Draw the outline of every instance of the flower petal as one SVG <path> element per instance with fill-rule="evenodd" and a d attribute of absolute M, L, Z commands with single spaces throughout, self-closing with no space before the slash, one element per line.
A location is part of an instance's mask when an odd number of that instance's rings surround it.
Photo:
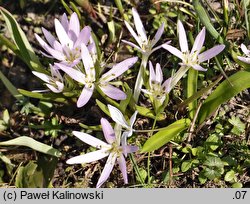
<path fill-rule="evenodd" d="M 84 106 L 90 99 L 93 93 L 94 89 L 94 84 L 87 84 L 83 89 L 80 96 L 79 97 L 77 101 L 77 107 L 79 108 Z"/>
<path fill-rule="evenodd" d="M 148 44 L 148 40 L 147 37 L 146 32 L 143 25 L 138 13 L 136 9 L 134 8 L 132 8 L 132 12 L 134 20 L 134 22 L 137 32 L 138 36 L 141 40 L 142 44 Z"/>
<path fill-rule="evenodd" d="M 72 133 L 79 139 L 85 143 L 86 143 L 92 146 L 93 147 L 100 149 L 108 149 L 110 146 L 110 148 L 112 147 L 108 144 L 104 142 L 99 139 L 97 139 L 97 138 L 90 135 L 89 134 L 77 131 L 73 131 Z"/>
<path fill-rule="evenodd" d="M 123 115 L 120 110 L 119 110 L 115 107 L 111 105 L 108 104 L 108 107 L 111 117 L 113 120 L 114 121 L 123 127 L 127 128 L 128 130 L 129 128 L 129 126 Z"/>
<path fill-rule="evenodd" d="M 142 53 L 142 49 L 138 46 L 131 42 L 124 40 L 121 41 L 131 46 L 132 47 L 133 47 L 137 50 L 141 51 Z"/>
<path fill-rule="evenodd" d="M 82 44 L 81 47 L 81 52 L 82 62 L 83 62 L 86 73 L 86 75 L 94 75 L 90 78 L 95 78 L 95 72 L 93 60 L 90 54 L 88 49 L 85 44 Z"/>
<path fill-rule="evenodd" d="M 192 68 L 199 71 L 207 71 L 207 69 L 206 69 L 201 66 L 197 64 L 193 65 L 192 64 Z"/>
<path fill-rule="evenodd" d="M 165 89 L 166 92 L 169 93 L 173 87 L 171 87 L 172 77 L 168 78 L 162 85 L 162 88 Z"/>
<path fill-rule="evenodd" d="M 83 73 L 79 71 L 74 69 L 74 68 L 69 67 L 60 63 L 55 63 L 56 67 L 57 66 L 63 71 L 67 74 L 73 79 L 80 83 L 85 84 L 85 74 L 83 74 Z"/>
<path fill-rule="evenodd" d="M 237 57 L 239 60 L 248 64 L 250 64 L 250 58 L 249 57 L 245 57 L 237 56 Z"/>
<path fill-rule="evenodd" d="M 79 34 L 74 46 L 75 48 L 79 46 L 83 43 L 83 44 L 87 45 L 88 41 L 90 40 L 91 32 L 91 28 L 89 26 L 85 26 L 81 31 L 80 34 Z"/>
<path fill-rule="evenodd" d="M 101 80 L 105 81 L 106 82 L 110 81 L 114 79 L 122 74 L 126 71 L 137 62 L 138 58 L 139 57 L 131 57 L 133 58 L 129 58 L 113 66 L 109 71 L 102 75 Z"/>
<path fill-rule="evenodd" d="M 187 52 L 189 51 L 188 46 L 188 44 L 185 30 L 183 25 L 181 21 L 179 19 L 177 25 L 178 29 L 179 39 L 179 44 L 182 52 Z"/>
<path fill-rule="evenodd" d="M 217 45 L 212 48 L 198 55 L 198 58 L 199 62 L 203 62 L 212 58 L 219 54 L 221 52 L 222 52 L 225 47 L 225 45 Z"/>
<path fill-rule="evenodd" d="M 107 161 L 102 172 L 97 184 L 96 188 L 99 188 L 108 178 L 113 168 L 117 157 L 116 153 L 114 153 L 112 152 L 109 156 Z"/>
<path fill-rule="evenodd" d="M 131 116 L 130 121 L 130 128 L 132 129 L 136 119 L 136 117 L 138 113 L 138 111 L 135 111 L 133 115 Z"/>
<path fill-rule="evenodd" d="M 55 58 L 59 60 L 65 60 L 65 57 L 63 53 L 50 47 L 41 37 L 36 34 L 35 35 L 35 36 L 40 45 L 50 54 Z"/>
<path fill-rule="evenodd" d="M 59 51 L 62 52 L 62 48 L 61 44 L 57 41 L 53 35 L 44 28 L 42 28 L 42 31 L 46 39 L 50 45 L 50 46 Z"/>
<path fill-rule="evenodd" d="M 167 50 L 174 55 L 182 60 L 183 60 L 183 55 L 181 51 L 180 51 L 176 48 L 170 45 L 166 44 L 165 44 L 161 46 L 163 47 L 163 48 Z"/>
<path fill-rule="evenodd" d="M 63 46 L 67 46 L 71 48 L 73 48 L 73 43 L 71 39 L 69 37 L 62 25 L 58 20 L 59 19 L 55 19 L 55 30 L 57 35 L 60 42 Z"/>
<path fill-rule="evenodd" d="M 122 173 L 123 179 L 124 179 L 124 183 L 126 184 L 128 183 L 127 172 L 126 163 L 125 159 L 123 155 L 120 155 L 117 159 L 118 165 L 119 163 L 119 168 Z"/>
<path fill-rule="evenodd" d="M 108 156 L 109 154 L 109 152 L 102 150 L 98 150 L 93 152 L 92 152 L 82 155 L 77 156 L 70 159 L 65 162 L 68 164 L 78 164 L 87 163 L 99 160 L 103 158 Z"/>
<path fill-rule="evenodd" d="M 46 85 L 51 91 L 55 93 L 59 93 L 62 92 L 64 85 L 63 83 L 56 81 L 56 83 L 57 87 L 54 86 L 50 84 L 46 84 Z"/>
<path fill-rule="evenodd" d="M 197 36 L 193 45 L 193 47 L 191 51 L 191 55 L 192 54 L 195 52 L 200 53 L 202 47 L 204 43 L 206 31 L 204 26 L 203 28 Z"/>
<path fill-rule="evenodd" d="M 129 24 L 128 22 L 124 21 L 125 24 L 127 28 L 131 34 L 137 42 L 141 48 L 142 46 L 141 38 L 140 40 L 139 38 L 136 33 L 135 33 L 133 29 Z"/>
<path fill-rule="evenodd" d="M 250 53 L 250 52 L 244 44 L 241 44 L 241 48 L 242 52 L 246 55 L 249 55 Z"/>
<path fill-rule="evenodd" d="M 159 63 L 157 63 L 156 66 L 156 80 L 160 85 L 162 83 L 163 79 L 163 75 L 162 70 Z"/>
<path fill-rule="evenodd" d="M 103 92 L 104 94 L 113 99 L 118 100 L 125 100 L 127 96 L 125 93 L 118 88 L 113 86 L 109 84 L 100 84 L 99 87 Z"/>
<path fill-rule="evenodd" d="M 127 145 L 123 147 L 123 152 L 130 153 L 131 153 L 135 152 L 139 150 L 139 148 L 140 147 L 136 146 Z"/>
<path fill-rule="evenodd" d="M 78 17 L 76 13 L 75 12 L 71 15 L 69 23 L 69 28 L 68 33 L 73 41 L 75 42 L 77 39 L 80 32 L 80 25 Z"/>
<path fill-rule="evenodd" d="M 155 47 L 153 46 L 158 42 L 162 35 L 164 31 L 164 26 L 165 26 L 164 22 L 163 22 L 159 29 L 157 31 L 154 37 L 151 42 L 151 47 Z"/>
<path fill-rule="evenodd" d="M 66 14 L 64 13 L 61 18 L 60 21 L 62 25 L 66 32 L 68 32 L 69 26 L 68 18 Z"/>
<path fill-rule="evenodd" d="M 115 142 L 116 138 L 115 139 L 115 134 L 114 130 L 111 125 L 108 121 L 107 119 L 103 118 L 101 118 L 101 123 L 102 129 L 106 140 L 109 144 L 113 144 L 111 143 Z"/>
<path fill-rule="evenodd" d="M 32 71 L 33 74 L 42 80 L 48 83 L 50 83 L 51 77 L 51 76 L 46 75 L 46 74 L 35 71 Z"/>
<path fill-rule="evenodd" d="M 156 80 L 156 75 L 151 61 L 149 61 L 149 72 L 150 70 L 149 77 L 149 82 L 151 89 L 152 87 L 152 82 L 155 82 Z"/>

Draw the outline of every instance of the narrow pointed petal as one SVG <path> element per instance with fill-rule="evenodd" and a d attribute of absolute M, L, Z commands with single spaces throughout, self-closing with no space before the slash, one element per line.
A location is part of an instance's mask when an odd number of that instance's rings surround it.
<path fill-rule="evenodd" d="M 170 92 L 172 88 L 171 85 L 172 81 L 172 77 L 171 77 L 165 81 L 162 85 L 162 88 L 163 86 L 167 93 L 169 93 Z"/>
<path fill-rule="evenodd" d="M 149 61 L 149 71 L 150 71 L 149 75 L 149 79 L 150 87 L 152 87 L 152 82 L 155 82 L 156 80 L 156 75 L 151 61 Z"/>
<path fill-rule="evenodd" d="M 127 172 L 126 163 L 125 159 L 123 155 L 120 155 L 117 159 L 118 165 L 119 163 L 119 168 L 122 173 L 123 179 L 124 179 L 124 183 L 126 184 L 128 183 Z"/>
<path fill-rule="evenodd" d="M 193 47 L 191 51 L 191 55 L 192 54 L 196 51 L 197 53 L 201 53 L 200 52 L 205 40 L 205 37 L 206 31 L 204 26 L 203 28 L 197 36 L 194 43 Z"/>
<path fill-rule="evenodd" d="M 87 75 L 91 74 L 94 75 L 93 78 L 95 78 L 95 73 L 94 65 L 93 60 L 90 54 L 88 49 L 85 44 L 82 44 L 81 47 L 81 53 L 82 61 L 84 65 L 85 70 Z"/>
<path fill-rule="evenodd" d="M 59 60 L 65 60 L 65 56 L 61 52 L 54 49 L 49 46 L 41 37 L 36 34 L 35 35 L 35 36 L 40 45 L 50 54 L 55 58 Z"/>
<path fill-rule="evenodd" d="M 131 153 L 136 152 L 140 149 L 138 148 L 140 147 L 136 146 L 127 145 L 123 147 L 123 151 L 128 152 L 126 153 Z"/>
<path fill-rule="evenodd" d="M 75 42 L 76 41 L 78 36 L 80 32 L 80 25 L 78 17 L 76 13 L 75 12 L 71 15 L 69 23 L 69 30 L 68 32 L 72 34 L 70 35 L 74 38 L 70 38 Z"/>
<path fill-rule="evenodd" d="M 103 92 L 104 94 L 113 99 L 118 100 L 125 100 L 127 97 L 127 95 L 122 91 L 120 89 L 109 84 L 100 84 L 99 87 Z"/>
<path fill-rule="evenodd" d="M 250 64 L 250 58 L 248 57 L 244 57 L 238 56 L 237 58 L 243 62 L 248 63 L 246 64 Z"/>
<path fill-rule="evenodd" d="M 142 43 L 141 40 L 134 31 L 132 27 L 130 26 L 128 22 L 124 21 L 125 24 L 127 28 L 131 34 L 137 42 L 138 43 L 140 47 L 142 47 Z"/>
<path fill-rule="evenodd" d="M 196 65 L 192 65 L 192 68 L 199 71 L 207 71 L 207 69 L 206 69 L 201 66 L 197 64 Z"/>
<path fill-rule="evenodd" d="M 182 52 L 187 52 L 189 51 L 188 46 L 188 44 L 185 30 L 183 25 L 181 21 L 179 19 L 177 25 L 178 26 L 179 40 L 179 44 Z"/>
<path fill-rule="evenodd" d="M 132 47 L 133 47 L 137 50 L 141 51 L 142 53 L 142 49 L 138 46 L 131 42 L 124 40 L 121 41 L 131 46 Z"/>
<path fill-rule="evenodd" d="M 61 24 L 56 18 L 55 20 L 55 28 L 57 36 L 60 42 L 63 46 L 67 46 L 71 48 L 73 47 L 73 43 L 71 39 L 69 37 L 65 30 Z"/>
<path fill-rule="evenodd" d="M 167 50 L 174 55 L 182 60 L 183 60 L 183 55 L 181 51 L 180 51 L 176 48 L 170 45 L 166 44 L 165 44 L 161 46 L 163 47 L 163 48 Z"/>
<path fill-rule="evenodd" d="M 54 48 L 54 45 L 56 41 L 55 37 L 47 30 L 46 29 L 42 27 L 42 31 L 44 35 L 44 36 L 49 44 L 50 46 Z"/>
<path fill-rule="evenodd" d="M 62 92 L 64 86 L 63 83 L 59 82 L 56 82 L 57 86 L 58 87 L 54 87 L 54 86 L 50 84 L 46 84 L 46 85 L 51 91 L 55 93 L 59 93 Z"/>
<path fill-rule="evenodd" d="M 119 111 L 116 107 L 109 105 L 108 106 L 108 107 L 111 117 L 113 120 L 114 121 L 123 127 L 128 128 L 129 130 L 129 126 L 123 115 L 120 110 Z"/>
<path fill-rule="evenodd" d="M 60 21 L 62 25 L 66 32 L 68 32 L 69 26 L 68 18 L 66 14 L 64 13 L 62 16 Z"/>
<path fill-rule="evenodd" d="M 246 55 L 249 55 L 250 53 L 250 52 L 244 44 L 241 44 L 241 48 L 242 52 Z"/>
<path fill-rule="evenodd" d="M 111 153 L 108 158 L 108 159 L 106 163 L 99 179 L 96 187 L 98 188 L 101 187 L 101 186 L 108 178 L 109 177 L 112 170 L 114 166 L 117 156 L 115 153 Z"/>
<path fill-rule="evenodd" d="M 94 89 L 94 84 L 89 85 L 91 86 L 87 85 L 86 85 L 82 91 L 80 96 L 79 97 L 77 101 L 77 107 L 79 108 L 84 106 L 90 99 L 93 93 Z"/>
<path fill-rule="evenodd" d="M 77 131 L 73 131 L 72 133 L 79 139 L 85 143 L 86 143 L 92 146 L 93 147 L 100 149 L 108 149 L 110 146 L 110 148 L 112 147 L 108 144 L 98 139 L 97 138 L 90 135 L 89 134 Z"/>
<path fill-rule="evenodd" d="M 103 81 L 108 82 L 116 78 L 122 74 L 126 71 L 136 63 L 138 59 L 138 57 L 131 57 L 133 58 L 129 58 L 113 66 L 113 68 L 109 70 L 109 71 L 102 75 L 101 80 L 105 80 Z"/>
<path fill-rule="evenodd" d="M 164 27 L 165 25 L 163 22 L 162 24 L 158 30 L 157 31 L 154 37 L 151 42 L 151 47 L 155 47 L 153 46 L 158 42 L 162 35 L 164 31 Z"/>
<path fill-rule="evenodd" d="M 204 52 L 199 55 L 198 54 L 198 58 L 199 62 L 203 62 L 208 60 L 214 57 L 224 50 L 225 46 L 226 45 L 217 45 L 212 48 Z"/>
<path fill-rule="evenodd" d="M 56 67 L 57 66 L 63 71 L 67 74 L 73 79 L 79 82 L 80 83 L 85 84 L 85 74 L 84 74 L 81 72 L 65 65 L 59 63 L 55 63 Z"/>
<path fill-rule="evenodd" d="M 81 31 L 78 37 L 78 38 L 75 43 L 74 47 L 79 47 L 82 43 L 86 45 L 87 45 L 88 41 L 89 42 L 91 34 L 91 28 L 89 26 L 85 26 Z"/>
<path fill-rule="evenodd" d="M 47 83 L 50 83 L 51 77 L 43 73 L 38 72 L 34 71 L 32 71 L 33 74 L 42 80 Z"/>
<path fill-rule="evenodd" d="M 132 12 L 134 20 L 134 22 L 137 32 L 138 36 L 141 40 L 141 41 L 143 44 L 147 44 L 148 43 L 148 39 L 147 38 L 146 32 L 143 25 L 139 15 L 136 9 L 134 8 L 132 8 Z"/>
<path fill-rule="evenodd" d="M 103 158 L 108 156 L 109 154 L 109 152 L 102 150 L 98 150 L 93 152 L 92 152 L 82 155 L 77 156 L 70 159 L 65 162 L 68 164 L 77 164 L 88 163 L 99 160 Z"/>
<path fill-rule="evenodd" d="M 161 84 L 163 80 L 163 75 L 162 70 L 159 63 L 157 63 L 156 66 L 156 81 L 160 83 Z"/>
<path fill-rule="evenodd" d="M 108 121 L 107 119 L 103 118 L 101 118 L 101 123 L 102 129 L 106 140 L 109 144 L 113 144 L 111 143 L 115 142 L 116 138 L 115 139 L 115 134 L 114 130 L 111 125 Z"/>
<path fill-rule="evenodd" d="M 138 113 L 138 111 L 135 111 L 133 115 L 131 116 L 130 121 L 130 128 L 132 129 L 136 119 L 136 117 Z"/>

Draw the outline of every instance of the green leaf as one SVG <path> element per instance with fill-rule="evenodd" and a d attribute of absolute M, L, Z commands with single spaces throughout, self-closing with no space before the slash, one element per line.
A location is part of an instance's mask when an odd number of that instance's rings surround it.
<path fill-rule="evenodd" d="M 28 97 L 40 99 L 46 101 L 50 101 L 63 103 L 67 103 L 66 97 L 65 99 L 61 94 L 49 93 L 43 93 L 33 92 L 21 89 L 18 89 L 19 92 L 23 95 Z"/>
<path fill-rule="evenodd" d="M 212 93 L 204 102 L 201 108 L 198 116 L 198 120 L 200 124 L 209 116 L 222 104 L 242 91 L 250 87 L 250 72 L 246 71 L 240 71 L 236 73 L 229 77 L 231 84 L 226 80 L 223 81 Z"/>
<path fill-rule="evenodd" d="M 206 145 L 213 151 L 217 149 L 221 143 L 220 137 L 216 134 L 213 134 L 209 136 L 206 141 L 205 144 Z"/>
<path fill-rule="evenodd" d="M 189 119 L 182 119 L 173 123 L 166 127 L 167 128 L 163 130 L 158 132 L 149 138 L 144 145 L 141 151 L 142 152 L 149 152 L 158 149 L 167 143 L 171 140 L 181 132 L 188 128 L 191 122 Z"/>
<path fill-rule="evenodd" d="M 200 20 L 204 25 L 208 31 L 218 42 L 223 44 L 225 43 L 223 39 L 214 27 L 211 22 L 211 18 L 208 15 L 206 11 L 202 5 L 200 0 L 193 0 L 193 5 L 196 12 Z"/>
<path fill-rule="evenodd" d="M 228 120 L 231 125 L 232 123 L 233 127 L 231 131 L 233 134 L 240 136 L 240 134 L 244 132 L 246 125 L 241 121 L 239 117 L 232 116 L 232 118 Z"/>
<path fill-rule="evenodd" d="M 235 172 L 232 170 L 228 171 L 225 175 L 224 180 L 228 182 L 233 181 L 237 180 L 236 179 Z"/>
<path fill-rule="evenodd" d="M 103 103 L 97 99 L 96 98 L 96 103 L 99 107 L 106 115 L 110 116 L 109 110 L 107 106 Z"/>
<path fill-rule="evenodd" d="M 46 154 L 58 157 L 62 156 L 61 155 L 61 153 L 56 149 L 50 146 L 37 141 L 32 138 L 26 136 L 22 136 L 20 137 L 6 141 L 2 142 L 0 142 L 0 146 L 14 146 L 12 145 L 19 146 L 24 146 L 32 148 L 32 149 L 43 153 Z"/>
<path fill-rule="evenodd" d="M 232 187 L 233 188 L 242 188 L 243 186 L 243 184 L 239 182 L 237 182 L 233 184 Z"/>
<path fill-rule="evenodd" d="M 206 160 L 204 161 L 204 165 L 208 166 L 209 167 L 214 167 L 223 168 L 224 166 L 224 165 L 220 158 L 212 156 L 208 156 Z"/>
<path fill-rule="evenodd" d="M 185 172 L 189 170 L 192 166 L 192 160 L 189 160 L 182 162 L 181 169 L 182 172 Z"/>
<path fill-rule="evenodd" d="M 155 119 L 156 116 L 155 115 L 153 110 L 148 109 L 148 108 L 136 105 L 136 109 L 140 115 L 150 118 Z M 165 113 L 164 115 L 163 113 L 158 115 L 156 120 L 159 121 L 166 119 Z"/>
<path fill-rule="evenodd" d="M 203 184 L 207 181 L 207 177 L 205 176 L 205 172 L 203 169 L 199 174 L 198 179 L 201 184 Z"/>
<path fill-rule="evenodd" d="M 6 23 L 7 27 L 14 42 L 18 49 L 21 56 L 21 59 L 28 65 L 31 70 L 36 70 L 36 71 L 45 73 L 46 72 L 45 69 L 43 69 L 41 64 L 24 33 L 21 28 L 18 24 L 14 17 L 13 18 L 12 14 L 2 7 L 0 7 L 0 11 Z"/>
<path fill-rule="evenodd" d="M 3 121 L 6 122 L 4 123 L 8 125 L 10 120 L 10 116 L 8 111 L 6 108 L 3 112 Z"/>
<path fill-rule="evenodd" d="M 37 168 L 39 167 L 38 166 L 34 161 L 30 161 L 26 166 L 22 166 L 18 169 L 17 174 L 15 181 L 15 186 L 19 188 L 36 188 L 40 187 L 40 188 L 44 187 L 43 184 L 44 179 L 42 174 L 42 170 Z"/>
<path fill-rule="evenodd" d="M 223 78 L 222 76 L 220 77 L 211 84 L 205 88 L 202 89 L 195 93 L 191 96 L 182 102 L 182 103 L 178 105 L 179 109 L 180 109 L 189 104 L 190 103 L 191 103 L 199 98 L 203 95 L 205 94 L 216 85 L 220 82 L 219 81 Z"/>
<path fill-rule="evenodd" d="M 188 73 L 187 88 L 187 98 L 191 97 L 193 95 L 197 92 L 197 87 L 198 75 L 198 71 L 193 69 L 189 69 Z M 188 104 L 189 111 L 189 115 L 191 119 L 193 119 L 196 111 L 197 105 L 197 100 L 194 100 Z"/>
<path fill-rule="evenodd" d="M 18 91 L 14 85 L 10 82 L 8 78 L 7 79 L 1 71 L 0 72 L 0 78 L 3 83 L 10 93 L 18 100 L 22 100 L 24 98 Z"/>

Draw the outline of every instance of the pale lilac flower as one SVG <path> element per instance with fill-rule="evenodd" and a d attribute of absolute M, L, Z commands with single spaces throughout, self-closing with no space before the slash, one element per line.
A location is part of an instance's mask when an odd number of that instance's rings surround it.
<path fill-rule="evenodd" d="M 162 85 L 163 79 L 163 75 L 162 70 L 159 63 L 156 64 L 156 70 L 155 72 L 152 64 L 150 60 L 149 62 L 149 71 L 150 69 L 149 78 L 149 83 L 150 89 L 148 90 L 142 89 L 143 92 L 150 95 L 155 99 L 160 101 L 160 103 L 162 103 L 164 102 L 166 98 L 166 94 L 167 94 L 170 92 L 171 88 L 171 82 L 172 78 L 167 79 Z"/>
<path fill-rule="evenodd" d="M 133 133 L 134 129 L 133 128 L 134 122 L 135 124 L 136 117 L 138 112 L 136 110 L 134 113 L 131 117 L 129 121 L 130 122 L 127 122 L 120 110 L 115 107 L 111 105 L 108 105 L 108 107 L 111 117 L 116 123 L 120 125 L 124 128 L 127 129 L 125 130 L 123 135 L 126 137 L 130 137 Z"/>
<path fill-rule="evenodd" d="M 81 107 L 85 105 L 90 99 L 96 86 L 97 86 L 109 97 L 116 100 L 122 100 L 126 99 L 126 95 L 124 92 L 110 84 L 109 82 L 119 76 L 131 67 L 136 62 L 138 58 L 134 57 L 127 59 L 113 66 L 109 71 L 104 74 L 98 79 L 96 77 L 96 72 L 94 66 L 94 62 L 92 57 L 86 45 L 82 44 L 81 49 L 81 54 L 83 65 L 84 65 L 85 73 L 80 70 L 66 66 L 62 64 L 56 63 L 57 66 L 66 73 L 73 79 L 78 82 L 84 85 L 84 87 L 77 102 L 77 107 Z"/>
<path fill-rule="evenodd" d="M 185 30 L 183 25 L 179 19 L 177 24 L 178 28 L 179 38 L 179 43 L 181 50 L 181 51 L 171 45 L 165 44 L 161 46 L 164 48 L 174 55 L 181 59 L 182 61 L 181 65 L 189 67 L 191 67 L 196 70 L 203 71 L 208 70 L 204 68 L 199 64 L 210 59 L 214 57 L 220 53 L 225 47 L 225 45 L 217 45 L 210 49 L 204 52 L 200 53 L 204 43 L 205 37 L 205 27 L 203 28 L 196 38 L 192 49 L 191 52 L 189 51 L 187 39 Z"/>
<path fill-rule="evenodd" d="M 243 44 L 241 44 L 241 50 L 242 50 L 246 57 L 244 57 L 238 56 L 237 58 L 242 61 L 248 64 L 250 64 L 250 50 L 248 50 L 246 46 Z"/>
<path fill-rule="evenodd" d="M 63 78 L 60 73 L 57 67 L 55 66 L 50 65 L 51 75 L 52 76 L 46 75 L 46 74 L 34 71 L 31 72 L 46 83 L 45 84 L 52 92 L 59 93 L 63 91 L 64 87 Z"/>
<path fill-rule="evenodd" d="M 124 146 L 121 146 L 121 142 L 119 136 L 118 137 L 110 124 L 106 119 L 102 118 L 101 123 L 104 135 L 107 143 L 100 140 L 86 133 L 76 131 L 72 131 L 74 135 L 84 142 L 98 149 L 97 151 L 92 152 L 74 157 L 66 161 L 67 164 L 78 164 L 87 163 L 99 160 L 105 157 L 108 157 L 107 161 L 99 179 L 96 186 L 97 188 L 101 187 L 103 183 L 107 180 L 115 164 L 116 159 L 118 163 L 123 177 L 125 185 L 128 183 L 126 164 L 124 155 L 124 151 L 131 153 L 136 152 L 139 148 L 136 146 L 132 146 L 128 145 Z"/>
<path fill-rule="evenodd" d="M 43 33 L 48 44 L 39 36 L 36 33 L 35 36 L 40 44 L 48 54 L 43 53 L 45 56 L 57 59 L 62 63 L 66 63 L 67 65 L 74 66 L 80 61 L 81 57 L 81 44 L 87 45 L 90 39 L 91 35 L 91 30 L 89 26 L 85 26 L 81 31 L 80 26 L 79 20 L 76 13 L 73 13 L 68 21 L 66 14 L 63 14 L 61 21 L 55 18 L 55 29 L 58 40 L 49 32 L 44 28 L 42 28 Z"/>
<path fill-rule="evenodd" d="M 125 24 L 127 28 L 138 44 L 138 45 L 135 44 L 131 42 L 125 40 L 121 40 L 125 43 L 133 47 L 141 52 L 145 55 L 149 56 L 151 54 L 155 51 L 161 48 L 161 46 L 156 46 L 158 47 L 153 48 L 159 40 L 161 37 L 164 31 L 164 22 L 157 31 L 153 39 L 152 40 L 148 39 L 147 35 L 141 20 L 137 11 L 135 8 L 132 8 L 132 12 L 134 20 L 135 27 L 136 29 L 136 33 L 133 29 L 129 24 L 129 23 L 125 21 Z"/>

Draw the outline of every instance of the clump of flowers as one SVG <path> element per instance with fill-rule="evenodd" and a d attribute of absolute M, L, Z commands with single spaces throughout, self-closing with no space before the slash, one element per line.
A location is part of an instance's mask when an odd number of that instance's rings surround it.
<path fill-rule="evenodd" d="M 76 131 L 72 131 L 74 135 L 84 142 L 98 149 L 97 151 L 92 152 L 82 155 L 77 156 L 67 160 L 67 164 L 79 164 L 92 162 L 103 158 L 108 157 L 107 161 L 99 179 L 96 186 L 97 188 L 101 187 L 108 178 L 114 166 L 116 161 L 118 162 L 120 170 L 121 170 L 124 181 L 126 185 L 128 182 L 126 166 L 126 163 L 124 155 L 128 153 L 132 153 L 138 151 L 138 147 L 136 146 L 127 145 L 121 144 L 121 130 L 116 129 L 115 132 L 111 125 L 105 118 L 101 118 L 101 123 L 104 136 L 107 143 L 104 142 L 86 133 Z"/>

